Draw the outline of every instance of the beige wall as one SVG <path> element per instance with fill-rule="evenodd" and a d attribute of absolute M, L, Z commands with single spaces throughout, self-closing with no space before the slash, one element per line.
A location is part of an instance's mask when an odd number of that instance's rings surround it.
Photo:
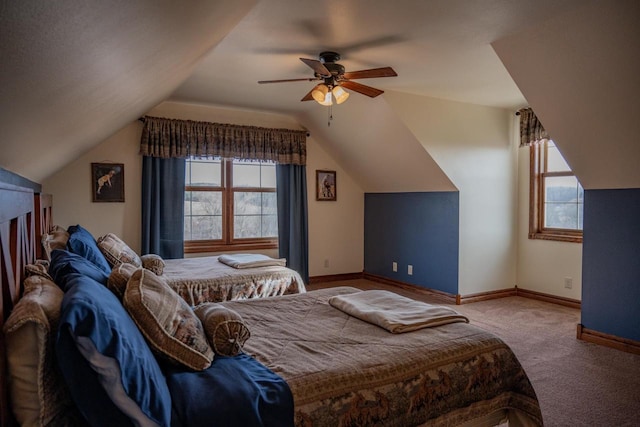
<path fill-rule="evenodd" d="M 395 92 L 388 92 L 383 96 L 459 190 L 460 206 L 459 279 L 459 293 L 463 295 L 514 287 L 516 281 L 516 190 L 516 170 L 515 149 L 511 142 L 511 113 L 504 109 L 481 106 Z"/>
<path fill-rule="evenodd" d="M 582 244 L 565 242 L 538 240 L 532 240 L 528 239 L 529 221 L 529 148 L 518 148 L 518 184 L 519 188 L 518 205 L 518 248 L 517 271 L 517 284 L 520 288 L 573 299 L 581 300 L 582 260 Z M 573 283 L 571 289 L 565 289 L 564 284 L 565 278 L 572 278 Z"/>
<path fill-rule="evenodd" d="M 142 124 L 137 120 L 43 181 L 43 191 L 54 195 L 54 223 L 67 227 L 74 224 L 80 224 L 97 236 L 112 232 L 121 237 L 136 251 L 140 251 L 141 227 L 141 158 L 138 153 Z M 363 268 L 363 192 L 311 136 L 308 140 L 308 159 L 307 172 L 308 178 L 310 276 L 345 273 L 361 272 Z M 210 121 L 267 127 L 280 127 L 300 129 L 300 125 L 288 116 L 267 113 L 174 102 L 165 102 L 150 111 L 147 115 L 184 119 Z M 125 203 L 93 203 L 90 167 L 91 162 L 123 163 L 125 171 Z M 337 202 L 316 202 L 315 197 L 315 169 L 337 170 L 338 198 Z M 275 251 L 265 251 L 269 255 L 276 256 Z M 327 259 L 330 267 L 324 267 Z"/>
<path fill-rule="evenodd" d="M 140 179 L 141 175 L 141 158 L 138 154 L 142 124 L 136 121 L 118 132 L 43 181 L 43 192 L 52 194 L 54 202 L 53 222 L 66 228 L 70 225 L 79 224 L 86 228 L 96 237 L 112 232 L 123 238 L 131 247 L 138 251 L 140 247 L 141 197 Z M 124 163 L 125 191 L 125 203 L 92 203 L 93 185 L 91 175 L 91 164 L 96 162 L 117 163 Z"/>
<path fill-rule="evenodd" d="M 307 172 L 309 219 L 309 273 L 311 277 L 335 274 L 362 272 L 364 264 L 364 192 L 335 160 L 331 158 L 318 142 L 311 137 L 308 141 L 308 157 Z M 316 201 L 315 187 L 316 183 L 316 170 L 335 170 L 337 186 L 336 201 Z"/>

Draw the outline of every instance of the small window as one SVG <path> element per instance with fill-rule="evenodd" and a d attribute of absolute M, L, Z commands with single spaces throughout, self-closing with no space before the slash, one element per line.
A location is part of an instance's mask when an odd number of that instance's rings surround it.
<path fill-rule="evenodd" d="M 529 238 L 575 242 L 582 242 L 584 191 L 579 182 L 553 141 L 546 141 L 530 147 L 530 227 Z"/>
<path fill-rule="evenodd" d="M 277 248 L 277 212 L 275 163 L 226 159 L 209 159 L 191 158 L 186 161 L 185 207 L 184 226 L 185 252 L 189 253 L 234 250 Z"/>

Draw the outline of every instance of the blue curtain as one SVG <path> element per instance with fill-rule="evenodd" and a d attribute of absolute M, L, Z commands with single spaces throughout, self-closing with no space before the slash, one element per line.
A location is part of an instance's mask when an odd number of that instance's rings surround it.
<path fill-rule="evenodd" d="M 142 254 L 155 253 L 166 259 L 177 258 L 184 258 L 184 239 L 183 235 L 184 223 L 185 160 L 182 158 L 162 158 L 143 156 L 142 187 L 142 241 L 141 250 Z"/>
<path fill-rule="evenodd" d="M 302 165 L 282 164 L 276 164 L 277 190 L 279 256 L 287 259 L 287 266 L 300 274 L 307 284 L 309 279 L 308 266 L 308 219 L 306 173 L 306 166 Z"/>

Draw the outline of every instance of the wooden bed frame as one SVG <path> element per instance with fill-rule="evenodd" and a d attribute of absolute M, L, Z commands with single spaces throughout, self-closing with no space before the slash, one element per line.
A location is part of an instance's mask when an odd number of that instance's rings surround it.
<path fill-rule="evenodd" d="M 24 266 L 33 262 L 41 253 L 40 236 L 50 230 L 52 226 L 52 196 L 36 193 L 32 189 L 0 182 L 0 283 L 1 287 L 0 302 L 0 425 L 5 426 L 16 425 L 9 407 L 6 368 L 6 351 L 4 339 L 4 335 L 1 330 L 12 309 L 19 299 L 22 293 L 22 285 Z"/>

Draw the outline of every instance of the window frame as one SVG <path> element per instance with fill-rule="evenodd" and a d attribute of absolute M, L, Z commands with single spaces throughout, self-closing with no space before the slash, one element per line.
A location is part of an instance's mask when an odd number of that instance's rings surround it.
<path fill-rule="evenodd" d="M 233 185 L 233 159 L 225 158 L 221 158 L 221 187 L 201 186 L 190 186 L 185 184 L 185 191 L 209 191 L 222 192 L 222 239 L 195 240 L 184 240 L 184 249 L 185 253 L 197 253 L 231 251 L 242 251 L 251 250 L 274 249 L 278 249 L 278 237 L 258 238 L 234 238 L 234 196 L 236 192 L 268 192 L 277 193 L 277 188 L 247 187 L 239 187 L 235 188 Z"/>
<path fill-rule="evenodd" d="M 572 171 L 552 172 L 547 172 L 548 152 L 548 141 L 546 140 L 537 144 L 533 144 L 529 147 L 530 155 L 530 168 L 529 221 L 529 239 L 533 239 L 557 241 L 579 243 L 583 243 L 583 230 L 578 230 L 554 228 L 544 226 L 545 211 L 545 178 L 550 177 L 576 176 Z"/>

